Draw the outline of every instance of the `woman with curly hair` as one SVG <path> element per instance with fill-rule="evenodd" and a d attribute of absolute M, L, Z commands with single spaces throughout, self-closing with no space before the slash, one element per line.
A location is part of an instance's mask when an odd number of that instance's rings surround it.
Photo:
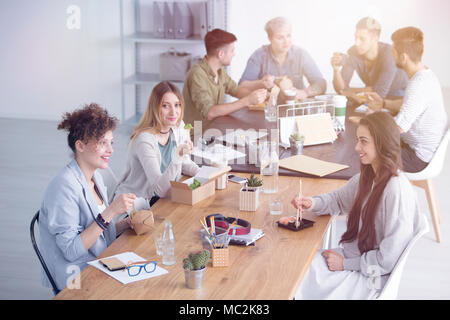
<path fill-rule="evenodd" d="M 347 228 L 340 241 L 342 247 L 317 253 L 296 294 L 296 299 L 368 299 L 377 297 L 384 285 L 403 251 L 413 237 L 426 226 L 425 218 L 419 212 L 415 193 L 410 183 L 402 171 L 400 135 L 393 117 L 383 112 L 376 112 L 361 119 L 357 131 L 357 141 L 355 149 L 360 157 L 361 166 L 360 173 L 350 179 L 346 185 L 333 192 L 312 197 L 293 198 L 292 203 L 295 208 L 310 210 L 316 214 L 348 215 Z"/>
<path fill-rule="evenodd" d="M 68 278 L 73 276 L 73 266 L 78 266 L 80 271 L 87 266 L 87 262 L 93 260 L 101 254 L 103 250 L 113 242 L 120 233 L 130 226 L 129 217 L 116 223 L 112 222 L 114 217 L 127 211 L 134 205 L 135 195 L 131 194 L 121 194 L 109 205 L 106 189 L 101 176 L 96 169 L 107 169 L 109 160 L 113 152 L 113 136 L 112 131 L 116 128 L 117 119 L 109 116 L 107 111 L 95 104 L 90 104 L 71 113 L 66 113 L 58 126 L 58 130 L 68 130 L 68 144 L 74 154 L 74 159 L 59 172 L 46 189 L 40 210 L 39 220 L 40 238 L 43 256 L 59 290 L 66 286 Z M 50 286 L 48 279 L 42 271 L 42 278 L 44 286 Z"/>

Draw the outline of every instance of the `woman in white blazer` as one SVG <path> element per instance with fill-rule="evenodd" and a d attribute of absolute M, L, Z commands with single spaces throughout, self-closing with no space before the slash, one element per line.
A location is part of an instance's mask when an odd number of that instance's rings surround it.
<path fill-rule="evenodd" d="M 131 194 L 123 194 L 117 197 L 110 205 L 107 198 L 107 192 L 101 176 L 95 169 L 107 169 L 109 159 L 113 152 L 112 144 L 113 138 L 112 132 L 116 125 L 116 119 L 109 116 L 107 111 L 95 104 L 91 104 L 71 113 L 66 113 L 58 129 L 68 130 L 68 143 L 74 154 L 74 159 L 59 172 L 46 189 L 40 210 L 39 222 L 41 249 L 44 259 L 57 286 L 61 290 L 75 277 L 74 272 L 80 271 L 87 266 L 87 262 L 95 259 L 109 245 L 115 240 L 118 235 L 131 225 L 129 219 L 125 219 L 116 223 L 110 223 L 114 217 L 129 210 L 134 203 L 135 195 Z M 42 269 L 42 279 L 45 286 L 50 287 L 50 283 Z"/>
<path fill-rule="evenodd" d="M 176 181 L 180 179 L 182 174 L 193 176 L 198 172 L 199 168 L 187 155 L 192 152 L 192 143 L 190 139 L 189 132 L 184 129 L 183 114 L 184 107 L 182 95 L 177 87 L 172 83 L 165 81 L 156 85 L 152 90 L 145 113 L 131 134 L 127 157 L 126 168 L 114 193 L 114 197 L 123 192 L 132 192 L 138 197 L 142 197 L 148 199 L 151 205 L 159 199 L 167 196 L 170 189 L 170 181 Z"/>

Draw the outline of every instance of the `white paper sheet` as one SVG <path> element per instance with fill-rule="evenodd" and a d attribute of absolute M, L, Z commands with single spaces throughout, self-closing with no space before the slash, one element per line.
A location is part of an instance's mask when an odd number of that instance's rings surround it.
<path fill-rule="evenodd" d="M 199 157 L 204 159 L 205 163 L 210 164 L 215 162 L 220 163 L 225 161 L 229 162 L 232 160 L 240 158 L 245 158 L 246 154 L 229 147 L 220 144 L 216 144 L 212 147 L 210 147 L 203 151 L 196 147 L 193 150 L 192 155 L 195 157 Z"/>
<path fill-rule="evenodd" d="M 263 138 L 263 137 L 267 136 L 267 132 L 262 130 L 258 131 L 250 129 L 248 130 L 237 129 L 224 135 L 217 138 L 218 141 L 226 142 L 229 145 L 235 145 L 243 147 L 250 141 Z"/>
<path fill-rule="evenodd" d="M 100 259 L 88 262 L 88 264 L 104 272 L 115 279 L 123 284 L 126 284 L 155 277 L 163 275 L 168 273 L 168 271 L 162 268 L 157 265 L 155 271 L 151 273 L 144 272 L 146 271 L 142 269 L 140 274 L 136 276 L 129 276 L 127 270 L 110 271 L 98 261 L 102 259 Z M 111 256 L 117 258 L 125 264 L 129 263 L 130 261 L 133 262 L 145 261 L 145 259 L 132 252 L 126 252 Z"/>

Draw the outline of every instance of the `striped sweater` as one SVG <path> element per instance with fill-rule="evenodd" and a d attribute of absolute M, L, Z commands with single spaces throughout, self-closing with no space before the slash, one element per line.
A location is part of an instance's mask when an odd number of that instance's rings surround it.
<path fill-rule="evenodd" d="M 405 94 L 401 108 L 395 119 L 396 123 L 403 131 L 401 135 L 402 140 L 410 146 L 415 152 L 418 158 L 425 162 L 430 162 L 446 130 L 447 124 L 447 115 L 444 107 L 442 91 L 438 80 L 436 76 L 429 68 L 418 72 L 411 78 L 406 89 Z"/>

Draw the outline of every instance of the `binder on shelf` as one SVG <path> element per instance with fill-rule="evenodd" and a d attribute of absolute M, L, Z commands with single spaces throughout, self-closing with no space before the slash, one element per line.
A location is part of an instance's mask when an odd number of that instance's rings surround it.
<path fill-rule="evenodd" d="M 164 32 L 165 38 L 172 39 L 176 38 L 175 37 L 174 26 L 174 4 L 171 2 L 164 2 Z"/>
<path fill-rule="evenodd" d="M 187 2 L 182 2 L 176 1 L 178 2 L 174 2 L 173 18 L 174 24 L 174 31 L 176 39 L 183 39 L 187 38 L 191 36 L 193 32 L 193 17 L 189 6 Z"/>
<path fill-rule="evenodd" d="M 156 38 L 163 38 L 165 37 L 164 20 L 164 10 L 165 2 L 155 1 L 153 4 L 153 36 Z"/>
<path fill-rule="evenodd" d="M 208 31 L 208 22 L 207 13 L 208 15 L 207 8 L 207 3 L 205 0 L 204 2 L 200 2 L 200 6 L 199 9 L 200 13 L 199 17 L 200 23 L 200 35 L 202 39 L 203 39 Z"/>

